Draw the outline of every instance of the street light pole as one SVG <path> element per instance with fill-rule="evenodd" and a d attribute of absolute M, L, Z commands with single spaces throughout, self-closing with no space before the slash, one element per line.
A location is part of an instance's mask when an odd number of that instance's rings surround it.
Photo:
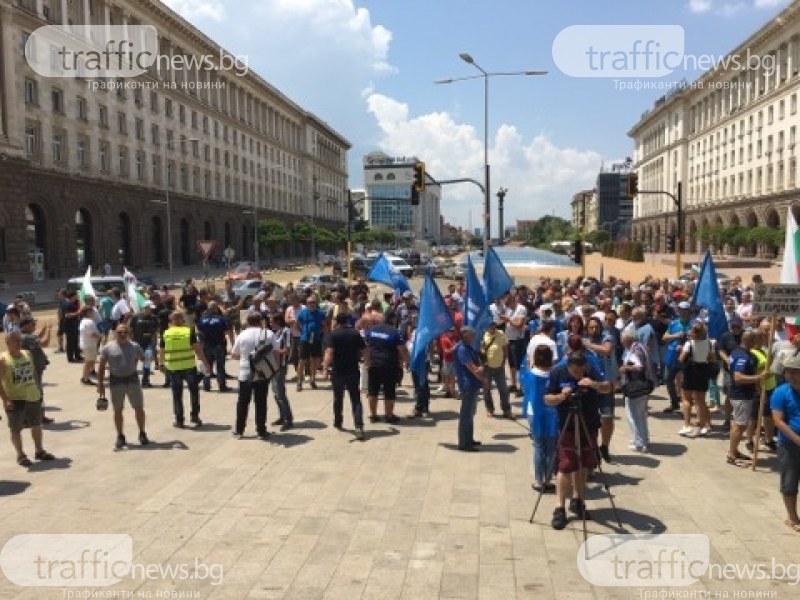
<path fill-rule="evenodd" d="M 498 229 L 499 233 L 498 237 L 499 241 L 499 245 L 504 245 L 504 199 L 508 191 L 508 188 L 500 187 L 497 193 L 498 201 Z"/>
<path fill-rule="evenodd" d="M 488 72 L 478 65 L 469 53 L 460 53 L 459 57 L 465 62 L 473 66 L 480 71 L 480 75 L 468 77 L 454 78 L 436 81 L 437 84 L 445 84 L 465 80 L 480 78 L 484 79 L 484 202 L 484 225 L 483 246 L 485 256 L 491 243 L 491 235 L 490 231 L 491 217 L 490 167 L 488 153 L 489 117 L 489 78 L 497 76 L 515 76 L 546 75 L 547 71 Z"/>

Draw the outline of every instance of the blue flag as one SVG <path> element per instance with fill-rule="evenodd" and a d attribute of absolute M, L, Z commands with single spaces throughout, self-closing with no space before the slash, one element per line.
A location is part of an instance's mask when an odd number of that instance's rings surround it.
<path fill-rule="evenodd" d="M 694 292 L 692 300 L 695 304 L 706 309 L 708 313 L 708 337 L 717 340 L 729 329 L 720 293 L 716 272 L 711 253 L 707 251 L 704 257 L 700 274 Z"/>
<path fill-rule="evenodd" d="M 492 301 L 502 296 L 514 286 L 514 282 L 510 276 L 493 248 L 489 247 L 485 257 L 484 272 L 483 274 L 486 298 Z"/>
<path fill-rule="evenodd" d="M 484 333 L 488 328 L 492 321 L 492 317 L 484 290 L 476 274 L 471 258 L 468 255 L 468 261 L 466 275 L 466 293 L 464 323 L 474 328 L 476 333 L 475 338 L 475 343 L 476 349 L 480 344 Z"/>
<path fill-rule="evenodd" d="M 375 262 L 367 277 L 368 280 L 382 283 L 394 289 L 396 294 L 401 295 L 402 293 L 411 289 L 407 279 L 400 273 L 396 271 L 383 253 L 382 253 Z"/>
<path fill-rule="evenodd" d="M 427 349 L 430 343 L 455 326 L 451 313 L 444 301 L 438 288 L 431 275 L 426 275 L 424 284 L 421 293 L 419 312 L 417 328 L 415 332 L 410 361 L 410 369 L 415 372 L 421 377 L 425 377 Z"/>

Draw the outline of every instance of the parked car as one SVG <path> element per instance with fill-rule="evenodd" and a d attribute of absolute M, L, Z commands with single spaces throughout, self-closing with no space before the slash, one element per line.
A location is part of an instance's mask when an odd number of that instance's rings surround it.
<path fill-rule="evenodd" d="M 226 279 L 238 280 L 260 279 L 262 274 L 255 262 L 241 262 L 236 264 L 233 269 L 226 274 Z"/>
<path fill-rule="evenodd" d="M 460 280 L 465 278 L 466 274 L 467 264 L 467 260 L 462 260 L 457 263 L 453 262 L 452 265 L 448 264 L 448 265 L 444 270 L 444 277 L 448 279 Z"/>
<path fill-rule="evenodd" d="M 305 275 L 304 277 L 299 280 L 296 286 L 297 289 L 303 289 L 307 287 L 311 287 L 317 290 L 320 286 L 324 286 L 328 288 L 333 288 L 346 284 L 341 278 L 331 274 L 321 273 Z"/>
<path fill-rule="evenodd" d="M 248 298 L 256 295 L 262 288 L 263 284 L 267 283 L 271 285 L 273 289 L 273 294 L 279 302 L 282 300 L 284 295 L 284 287 L 274 281 L 257 279 L 237 280 L 232 286 L 233 292 L 237 299 L 244 298 Z"/>
<path fill-rule="evenodd" d="M 433 258 L 432 264 L 433 266 L 433 277 L 446 277 L 446 273 L 454 269 L 456 265 L 452 259 L 440 257 Z"/>
<path fill-rule="evenodd" d="M 109 294 L 112 289 L 116 288 L 125 294 L 126 286 L 124 279 L 120 276 L 111 276 L 109 277 L 101 276 L 90 277 L 91 284 L 98 296 L 105 296 Z M 77 291 L 81 289 L 83 283 L 84 277 L 75 277 L 68 280 L 66 288 L 68 292 Z"/>
<path fill-rule="evenodd" d="M 362 255 L 358 254 L 353 254 L 351 257 L 351 274 L 352 278 L 357 279 L 361 277 L 365 277 L 374 263 L 374 259 L 368 259 Z M 348 272 L 346 259 L 337 259 L 333 266 L 333 274 L 338 277 L 346 277 Z"/>
<path fill-rule="evenodd" d="M 403 275 L 408 278 L 412 277 L 414 273 L 413 267 L 409 265 L 406 261 L 399 257 L 391 255 L 385 255 L 386 258 L 395 270 Z"/>

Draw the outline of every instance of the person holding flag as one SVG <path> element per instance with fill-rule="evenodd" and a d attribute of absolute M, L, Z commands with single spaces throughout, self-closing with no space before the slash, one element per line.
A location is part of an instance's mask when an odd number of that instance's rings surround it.
<path fill-rule="evenodd" d="M 404 292 L 412 290 L 406 277 L 399 273 L 382 252 L 375 262 L 367 277 L 368 280 L 378 282 L 393 288 L 396 294 L 401 297 Z"/>

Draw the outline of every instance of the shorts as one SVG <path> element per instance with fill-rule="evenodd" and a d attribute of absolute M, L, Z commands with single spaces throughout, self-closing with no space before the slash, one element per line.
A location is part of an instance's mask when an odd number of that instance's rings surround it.
<path fill-rule="evenodd" d="M 63 336 L 65 333 L 65 319 L 63 318 L 58 319 L 57 336 Z"/>
<path fill-rule="evenodd" d="M 291 342 L 289 358 L 289 362 L 294 365 L 296 365 L 299 359 L 300 349 L 300 337 L 292 337 Z"/>
<path fill-rule="evenodd" d="M 508 353 L 508 359 L 510 368 L 517 370 L 519 369 L 526 355 L 527 347 L 524 337 L 523 339 L 513 340 L 509 340 Z"/>
<path fill-rule="evenodd" d="M 732 421 L 739 426 L 746 426 L 750 418 L 753 409 L 752 406 L 755 400 L 749 399 L 732 399 L 730 400 L 732 407 Z"/>
<path fill-rule="evenodd" d="M 441 372 L 444 377 L 451 377 L 454 373 L 454 362 L 442 361 Z"/>
<path fill-rule="evenodd" d="M 780 470 L 780 491 L 783 496 L 793 496 L 798 494 L 798 490 L 800 477 L 800 447 L 788 441 L 786 442 L 782 441 L 778 447 L 778 455 Z"/>
<path fill-rule="evenodd" d="M 607 394 L 598 394 L 598 410 L 601 418 L 609 418 L 613 419 L 615 415 L 615 397 L 613 393 Z"/>
<path fill-rule="evenodd" d="M 382 367 L 371 367 L 368 371 L 368 396 L 373 397 L 377 397 L 383 389 L 383 395 L 385 400 L 396 400 L 397 370 L 392 368 Z"/>
<path fill-rule="evenodd" d="M 8 425 L 11 432 L 15 434 L 21 432 L 23 428 L 41 426 L 42 420 L 42 404 L 41 400 L 35 401 L 13 400 L 14 408 L 12 411 L 6 410 Z"/>
<path fill-rule="evenodd" d="M 80 348 L 83 355 L 84 362 L 92 362 L 96 360 L 98 355 L 98 349 L 96 345 L 92 345 L 87 348 Z"/>
<path fill-rule="evenodd" d="M 138 380 L 127 383 L 118 383 L 109 386 L 112 406 L 116 412 L 123 411 L 125 397 L 127 397 L 132 408 L 137 409 L 143 408 L 143 395 L 141 387 Z"/>
<path fill-rule="evenodd" d="M 772 411 L 770 405 L 770 401 L 773 390 L 767 390 L 766 395 L 764 406 L 762 412 L 762 417 L 772 417 Z M 760 395 L 758 399 L 753 400 L 753 403 L 750 416 L 751 420 L 757 421 L 758 415 L 758 411 L 760 400 Z"/>
<path fill-rule="evenodd" d="M 317 337 L 314 341 L 300 341 L 299 359 L 317 358 L 322 357 L 322 343 L 321 338 Z"/>
<path fill-rule="evenodd" d="M 711 373 L 710 365 L 706 363 L 688 363 L 684 365 L 684 375 L 682 385 L 682 389 L 686 391 L 701 392 L 707 392 L 709 388 L 710 377 Z"/>
<path fill-rule="evenodd" d="M 579 464 L 575 443 L 574 429 L 572 430 L 568 429 L 564 431 L 557 449 L 557 456 L 558 472 L 566 474 L 578 471 L 581 465 L 585 469 L 591 469 L 597 466 L 597 444 L 596 442 L 597 432 L 589 432 L 589 440 L 584 439 L 581 450 L 581 459 Z"/>

